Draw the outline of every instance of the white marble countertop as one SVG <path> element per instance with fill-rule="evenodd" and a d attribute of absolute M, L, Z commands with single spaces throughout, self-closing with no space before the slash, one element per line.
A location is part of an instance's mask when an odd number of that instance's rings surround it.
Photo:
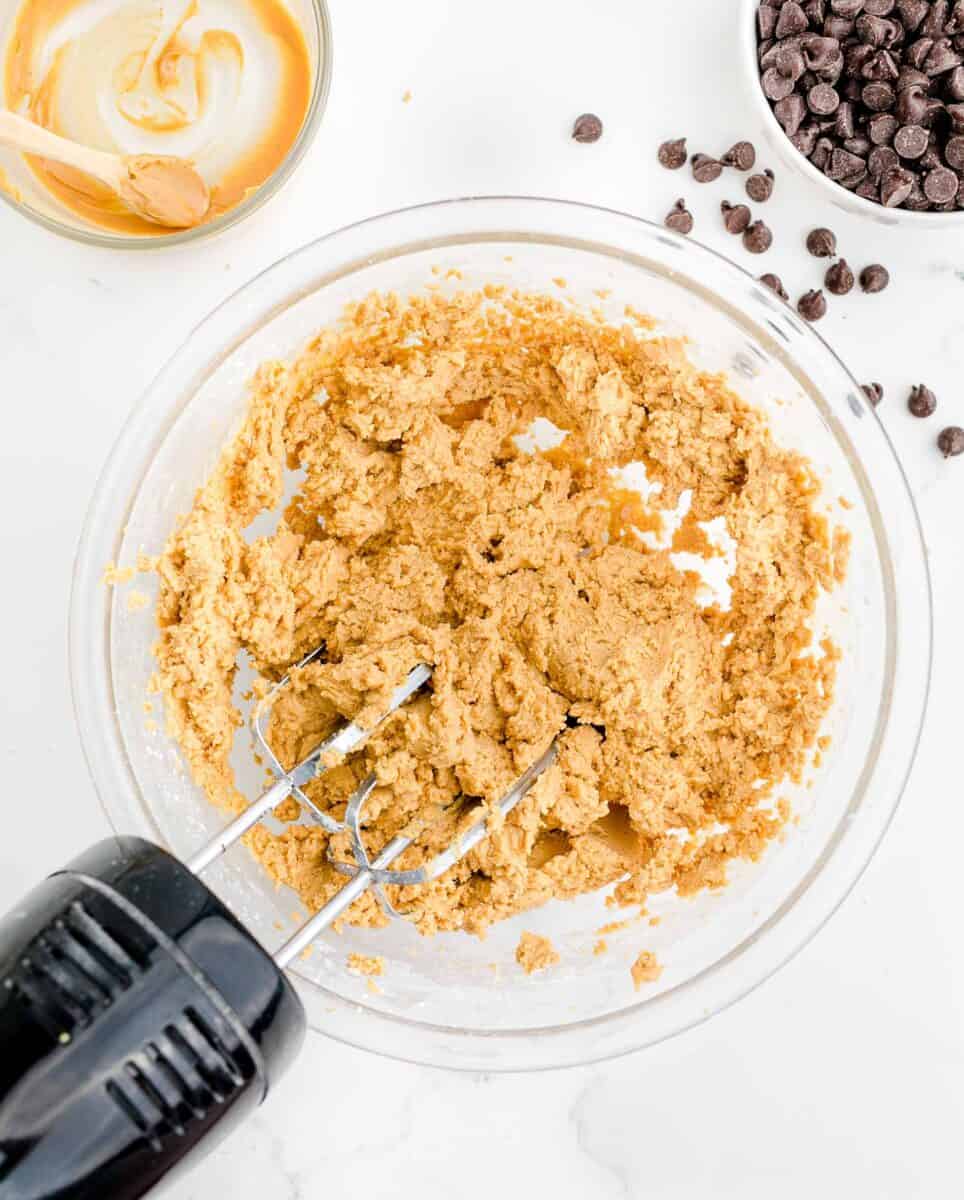
<path fill-rule="evenodd" d="M 710 1023 L 655 1049 L 598 1067 L 523 1077 L 462 1077 L 377 1059 L 313 1036 L 298 1065 L 249 1126 L 172 1190 L 180 1200 L 212 1197 L 441 1197 L 544 1196 L 806 1198 L 819 1194 L 901 1200 L 957 1194 L 964 1093 L 964 939 L 960 914 L 964 820 L 960 693 L 964 667 L 964 460 L 944 463 L 933 445 L 940 424 L 964 422 L 964 232 L 917 236 L 879 229 L 835 212 L 787 172 L 781 172 L 767 214 L 776 244 L 756 269 L 777 271 L 797 295 L 823 273 L 802 250 L 803 235 L 813 224 L 831 224 L 853 266 L 883 260 L 894 278 L 887 293 L 835 301 L 821 329 L 861 379 L 879 379 L 887 393 L 880 411 L 918 498 L 932 564 L 937 628 L 934 689 L 920 754 L 897 819 L 854 895 L 813 943 L 764 987 Z M 661 5 L 633 0 L 491 0 L 483 6 L 430 1 L 332 0 L 336 67 L 329 111 L 308 158 L 286 190 L 247 224 L 196 251 L 114 256 L 53 238 L 6 209 L 0 211 L 0 328 L 4 434 L 0 442 L 2 613 L 7 684 L 0 699 L 0 749 L 5 780 L 0 858 L 0 908 L 107 829 L 83 763 L 70 708 L 65 648 L 67 601 L 74 547 L 97 473 L 130 407 L 161 364 L 212 306 L 257 271 L 309 239 L 364 216 L 411 203 L 470 193 L 528 193 L 585 200 L 660 219 L 680 193 L 690 198 L 700 238 L 748 263 L 739 243 L 722 232 L 717 207 L 727 190 L 661 171 L 654 150 L 665 136 L 689 134 L 691 148 L 720 152 L 739 136 L 761 142 L 731 54 L 736 0 L 681 0 Z M 905 394 L 919 377 L 940 396 L 940 416 L 921 423 L 906 413 Z M 567 138 L 571 119 L 586 108 L 602 115 L 607 131 L 597 146 L 578 146 Z"/>

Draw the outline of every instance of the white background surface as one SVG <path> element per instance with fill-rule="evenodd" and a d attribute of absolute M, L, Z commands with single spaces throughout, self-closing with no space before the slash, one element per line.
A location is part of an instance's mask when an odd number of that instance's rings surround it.
<path fill-rule="evenodd" d="M 0 835 L 0 908 L 107 829 L 85 770 L 69 707 L 65 615 L 73 551 L 96 475 L 128 411 L 160 365 L 215 303 L 282 254 L 342 224 L 397 206 L 468 193 L 530 193 L 591 201 L 660 219 L 680 193 L 690 199 L 699 237 L 757 270 L 777 270 L 795 297 L 823 274 L 801 245 L 812 224 L 831 224 L 853 266 L 881 259 L 894 276 L 886 294 L 835 301 L 821 329 L 861 379 L 880 379 L 887 393 L 881 412 L 918 498 L 932 563 L 937 629 L 935 684 L 921 751 L 899 814 L 878 855 L 843 910 L 798 958 L 743 1003 L 675 1041 L 615 1063 L 537 1077 L 459 1077 L 384 1061 L 314 1037 L 289 1077 L 247 1128 L 172 1191 L 177 1199 L 418 1196 L 423 1200 L 500 1196 L 714 1198 L 810 1200 L 813 1195 L 902 1200 L 961 1195 L 960 1139 L 964 1114 L 964 765 L 961 690 L 964 673 L 964 459 L 945 464 L 932 445 L 942 423 L 964 423 L 964 231 L 924 236 L 879 230 L 837 213 L 785 171 L 765 215 L 777 235 L 771 254 L 755 262 L 720 230 L 718 201 L 737 198 L 738 181 L 703 188 L 657 167 L 654 149 L 665 137 L 689 134 L 691 149 L 720 153 L 739 136 L 763 143 L 734 64 L 736 0 L 489 0 L 484 6 L 441 0 L 333 0 L 335 74 L 328 114 L 303 166 L 284 192 L 248 223 L 196 251 L 112 255 L 55 239 L 6 208 L 0 211 L 0 555 L 5 679 L 0 701 L 4 812 Z M 938 393 L 941 409 L 929 422 L 914 421 L 904 406 L 908 386 L 920 376 Z M 596 146 L 578 146 L 567 138 L 571 119 L 588 108 L 603 116 L 606 135 Z"/>

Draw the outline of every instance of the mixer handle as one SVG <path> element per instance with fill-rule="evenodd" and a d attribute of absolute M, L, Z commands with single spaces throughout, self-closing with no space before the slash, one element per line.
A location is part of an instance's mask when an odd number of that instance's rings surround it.
<path fill-rule="evenodd" d="M 289 982 L 264 949 L 196 876 L 164 850 L 137 838 L 102 841 L 28 894 L 0 924 L 0 1199 L 14 1200 L 133 1200 L 214 1145 L 258 1106 L 301 1047 L 306 1026 L 303 1008 Z"/>

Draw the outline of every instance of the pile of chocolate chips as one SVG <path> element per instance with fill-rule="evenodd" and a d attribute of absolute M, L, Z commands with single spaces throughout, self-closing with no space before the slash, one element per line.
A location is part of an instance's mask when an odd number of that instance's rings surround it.
<path fill-rule="evenodd" d="M 860 196 L 890 208 L 942 212 L 964 207 L 964 0 L 793 0 L 761 0 L 758 11 L 758 54 L 762 86 L 776 116 L 795 147 L 832 180 Z"/>

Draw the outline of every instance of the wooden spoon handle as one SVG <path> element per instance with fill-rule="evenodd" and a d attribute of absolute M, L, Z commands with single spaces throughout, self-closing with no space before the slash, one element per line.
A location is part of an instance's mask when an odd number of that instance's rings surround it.
<path fill-rule="evenodd" d="M 124 166 L 118 156 L 84 146 L 55 134 L 23 117 L 6 110 L 0 110 L 0 143 L 27 154 L 35 155 L 73 167 L 97 178 L 116 190 Z"/>

